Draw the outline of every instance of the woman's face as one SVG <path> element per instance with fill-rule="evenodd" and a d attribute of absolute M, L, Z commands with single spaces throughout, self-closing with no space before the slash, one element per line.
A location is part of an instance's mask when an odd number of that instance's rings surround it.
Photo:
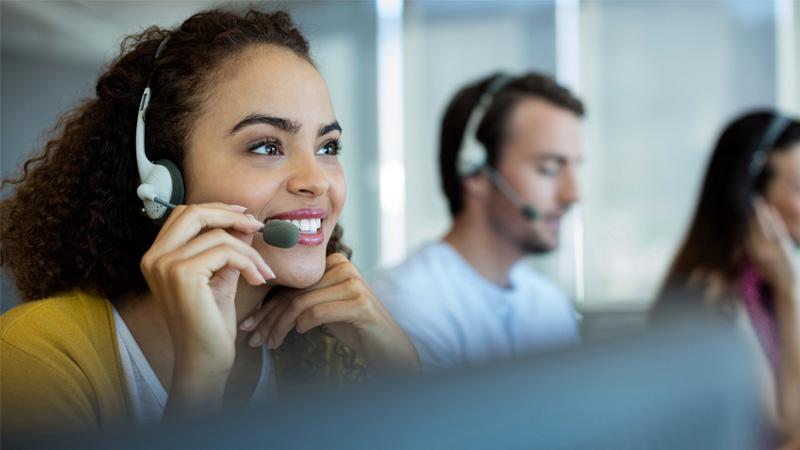
<path fill-rule="evenodd" d="M 796 244 L 800 244 L 800 143 L 796 143 L 787 150 L 775 152 L 770 156 L 769 163 L 774 170 L 775 175 L 767 187 L 765 198 L 770 205 L 777 211 L 782 219 L 791 238 Z"/>
<path fill-rule="evenodd" d="M 326 84 L 317 70 L 307 61 L 283 48 L 265 45 L 248 49 L 225 63 L 214 79 L 201 108 L 201 115 L 192 126 L 184 166 L 188 203 L 222 202 L 247 207 L 248 212 L 264 222 L 270 219 L 294 220 L 301 225 L 300 242 L 290 250 L 267 245 L 258 234 L 252 244 L 276 274 L 278 284 L 298 288 L 308 287 L 320 279 L 325 269 L 326 247 L 345 201 L 346 189 L 344 175 L 338 159 L 340 129 L 334 114 Z"/>

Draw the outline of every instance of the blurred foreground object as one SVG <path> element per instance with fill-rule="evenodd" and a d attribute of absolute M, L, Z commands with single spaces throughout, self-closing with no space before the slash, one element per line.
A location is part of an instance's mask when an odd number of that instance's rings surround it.
<path fill-rule="evenodd" d="M 432 376 L 372 384 L 357 390 L 325 393 L 307 391 L 236 415 L 222 415 L 172 423 L 151 429 L 106 434 L 49 448 L 104 449 L 246 448 L 388 448 L 529 449 L 722 449 L 729 450 L 762 448 L 770 439 L 763 435 L 749 358 L 734 330 L 720 322 L 696 317 L 662 323 L 645 333 L 589 344 L 567 351 L 496 365 Z"/>

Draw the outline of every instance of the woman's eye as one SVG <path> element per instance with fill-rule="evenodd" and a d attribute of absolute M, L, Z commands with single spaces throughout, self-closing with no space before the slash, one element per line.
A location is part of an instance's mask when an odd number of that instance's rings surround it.
<path fill-rule="evenodd" d="M 339 140 L 334 140 L 326 143 L 317 151 L 317 155 L 336 156 L 340 154 L 342 150 L 341 148 L 341 144 Z"/>
<path fill-rule="evenodd" d="M 276 156 L 281 154 L 280 148 L 276 143 L 267 141 L 260 141 L 253 144 L 249 147 L 249 151 L 256 154 L 272 156 Z"/>

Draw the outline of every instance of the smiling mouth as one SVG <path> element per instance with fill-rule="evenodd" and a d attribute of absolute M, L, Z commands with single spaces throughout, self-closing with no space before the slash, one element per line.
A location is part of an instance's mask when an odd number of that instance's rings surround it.
<path fill-rule="evenodd" d="M 322 227 L 326 214 L 324 210 L 317 208 L 305 208 L 279 214 L 266 221 L 277 220 L 291 223 L 299 229 L 300 235 L 298 243 L 304 245 L 318 245 L 324 242 L 324 233 Z"/>

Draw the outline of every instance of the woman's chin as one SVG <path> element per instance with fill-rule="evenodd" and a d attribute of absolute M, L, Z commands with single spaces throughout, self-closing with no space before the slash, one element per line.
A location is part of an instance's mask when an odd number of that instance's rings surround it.
<path fill-rule="evenodd" d="M 298 268 L 297 267 L 273 268 L 276 275 L 275 284 L 291 288 L 300 289 L 308 288 L 318 282 L 324 274 L 325 265 L 321 264 L 316 267 Z"/>

